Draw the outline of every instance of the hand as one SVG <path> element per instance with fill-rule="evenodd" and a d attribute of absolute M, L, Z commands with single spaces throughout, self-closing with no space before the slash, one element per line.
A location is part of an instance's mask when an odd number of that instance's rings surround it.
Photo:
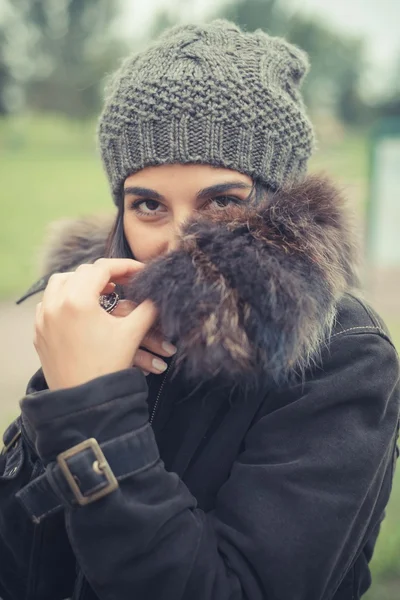
<path fill-rule="evenodd" d="M 161 332 L 152 328 L 141 342 L 141 347 L 150 351 L 150 353 L 140 348 L 136 353 L 133 360 L 132 366 L 137 366 L 147 375 L 151 372 L 155 374 L 159 374 L 164 371 L 167 366 L 165 363 L 152 353 L 161 356 L 169 357 L 176 353 L 176 348 L 162 336 Z M 111 316 L 118 317 L 124 317 L 130 314 L 138 305 L 128 300 L 120 300 L 117 306 L 113 311 Z M 113 287 L 109 287 L 105 293 L 109 293 L 113 291 Z M 158 370 L 153 364 L 159 364 Z"/>
<path fill-rule="evenodd" d="M 104 311 L 99 304 L 99 295 L 109 286 L 110 282 L 123 283 L 144 266 L 140 263 L 129 259 L 101 259 L 92 265 L 81 265 L 75 272 L 53 275 L 49 281 L 41 303 L 37 307 L 36 315 L 34 345 L 39 356 L 48 385 L 51 390 L 76 386 L 98 377 L 130 367 L 147 333 L 154 324 L 157 314 L 156 309 L 152 302 L 147 300 L 138 306 L 128 315 L 122 318 L 116 318 Z"/>

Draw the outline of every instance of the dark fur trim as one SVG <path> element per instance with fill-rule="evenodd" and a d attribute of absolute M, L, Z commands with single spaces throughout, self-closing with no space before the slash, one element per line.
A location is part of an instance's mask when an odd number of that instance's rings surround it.
<path fill-rule="evenodd" d="M 66 272 L 75 270 L 78 265 L 85 263 L 91 263 L 105 255 L 106 244 L 112 225 L 112 220 L 108 217 L 95 217 L 81 220 L 72 219 L 55 222 L 50 229 L 47 244 L 48 251 L 44 254 L 43 265 L 43 273 L 50 274 L 57 272 Z"/>
<path fill-rule="evenodd" d="M 82 263 L 91 263 L 105 255 L 106 245 L 113 222 L 107 217 L 97 217 L 78 220 L 74 219 L 66 219 L 53 223 L 49 231 L 42 260 L 41 270 L 44 275 L 30 287 L 16 302 L 18 304 L 45 289 L 52 274 L 56 273 L 73 271 Z"/>
<path fill-rule="evenodd" d="M 302 183 L 268 196 L 261 204 L 230 206 L 223 210 L 208 211 L 207 217 L 197 217 L 185 226 L 179 249 L 152 262 L 124 290 L 127 297 L 135 301 L 151 298 L 159 309 L 161 327 L 165 335 L 179 345 L 179 360 L 190 377 L 198 380 L 219 375 L 225 382 L 247 383 L 255 376 L 263 375 L 278 384 L 289 381 L 292 375 L 303 375 L 305 369 L 317 362 L 323 345 L 329 336 L 334 323 L 337 304 L 344 292 L 359 285 L 356 270 L 356 240 L 345 202 L 329 180 L 313 176 Z M 88 262 L 98 257 L 104 247 L 104 229 L 87 234 L 82 223 L 72 237 L 65 236 L 62 243 L 51 254 L 50 269 L 54 270 L 57 259 L 61 270 L 67 270 L 81 262 Z"/>
<path fill-rule="evenodd" d="M 322 345 L 329 336 L 334 322 L 337 302 L 344 292 L 358 283 L 355 271 L 355 243 L 344 201 L 333 186 L 325 179 L 310 177 L 301 184 L 269 196 L 258 206 L 240 205 L 210 212 L 206 218 L 197 218 L 186 226 L 181 237 L 181 249 L 157 259 L 138 275 L 126 293 L 132 300 L 152 299 L 159 309 L 161 326 L 166 336 L 178 342 L 181 358 L 189 375 L 197 379 L 219 374 L 225 379 L 241 383 L 248 381 L 250 375 L 265 375 L 278 384 L 288 381 L 291 374 L 303 375 L 306 368 L 318 361 Z"/>

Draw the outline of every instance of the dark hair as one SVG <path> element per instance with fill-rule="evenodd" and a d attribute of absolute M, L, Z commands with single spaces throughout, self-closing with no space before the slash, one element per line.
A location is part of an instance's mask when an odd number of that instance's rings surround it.
<path fill-rule="evenodd" d="M 108 258 L 129 258 L 134 259 L 134 257 L 125 235 L 123 222 L 124 214 L 124 203 L 123 202 L 119 202 L 117 215 L 109 236 L 108 240 L 107 240 L 105 256 Z"/>
<path fill-rule="evenodd" d="M 124 207 L 123 194 L 121 194 L 118 204 L 118 212 L 107 242 L 105 256 L 109 258 L 135 258 L 128 243 L 125 235 L 123 222 L 124 216 Z M 253 202 L 257 205 L 265 198 L 268 193 L 273 193 L 276 191 L 257 180 L 253 180 L 253 185 L 247 200 Z"/>

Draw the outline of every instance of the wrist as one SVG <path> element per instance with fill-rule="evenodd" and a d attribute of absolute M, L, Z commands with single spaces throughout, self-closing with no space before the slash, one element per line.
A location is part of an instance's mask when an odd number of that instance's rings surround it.
<path fill-rule="evenodd" d="M 93 437 L 100 443 L 141 427 L 148 422 L 147 385 L 145 376 L 137 369 L 128 369 L 120 372 L 103 376 L 78 386 L 52 391 L 46 391 L 26 396 L 21 402 L 21 411 L 29 421 L 36 436 L 36 446 L 38 453 L 45 464 L 56 459 L 57 455 L 88 438 Z"/>

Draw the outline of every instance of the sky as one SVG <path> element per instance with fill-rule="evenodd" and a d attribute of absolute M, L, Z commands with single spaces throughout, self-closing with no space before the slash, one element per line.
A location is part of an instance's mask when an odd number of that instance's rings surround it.
<path fill-rule="evenodd" d="M 380 93 L 388 81 L 400 54 L 400 0 L 282 0 L 282 4 L 288 6 L 292 10 L 317 16 L 323 21 L 338 29 L 366 39 L 366 57 L 370 66 L 367 77 L 366 85 L 370 86 L 373 93 Z M 195 20 L 200 19 L 209 14 L 217 0 L 121 0 L 126 16 L 124 26 L 129 35 L 142 31 L 150 21 L 153 11 L 160 7 L 173 7 L 180 4 L 185 20 Z"/>

